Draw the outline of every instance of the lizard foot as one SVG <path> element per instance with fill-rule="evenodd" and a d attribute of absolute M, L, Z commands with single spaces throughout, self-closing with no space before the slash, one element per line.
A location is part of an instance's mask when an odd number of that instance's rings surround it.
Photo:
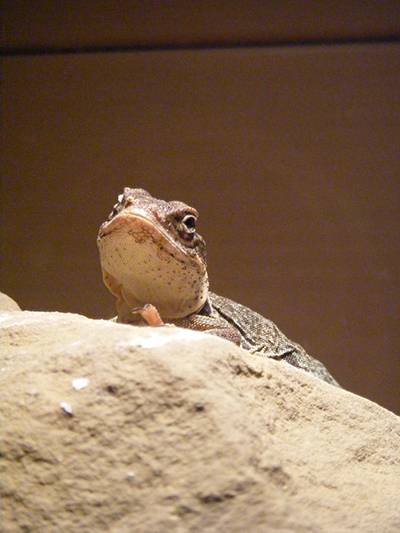
<path fill-rule="evenodd" d="M 155 327 L 164 325 L 164 323 L 160 316 L 159 312 L 157 311 L 156 307 L 151 304 L 147 304 L 144 306 L 139 308 L 135 308 L 131 311 L 134 313 L 137 313 L 141 315 L 143 319 L 147 322 L 149 326 Z"/>

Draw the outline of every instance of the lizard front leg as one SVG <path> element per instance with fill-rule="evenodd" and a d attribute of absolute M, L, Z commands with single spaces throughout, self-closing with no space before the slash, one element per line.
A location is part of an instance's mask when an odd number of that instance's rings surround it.
<path fill-rule="evenodd" d="M 240 346 L 241 342 L 240 334 L 231 326 L 226 324 L 223 320 L 218 317 L 204 316 L 196 314 L 190 315 L 186 317 L 176 319 L 172 319 L 170 323 L 165 324 L 155 306 L 151 304 L 146 304 L 145 306 L 133 309 L 131 313 L 138 313 L 146 321 L 149 326 L 154 327 L 165 325 L 175 325 L 175 326 L 193 330 L 200 331 L 224 338 Z"/>
<path fill-rule="evenodd" d="M 140 314 L 142 318 L 146 321 L 149 326 L 154 327 L 165 325 L 158 311 L 154 305 L 150 304 L 146 304 L 146 305 L 140 308 L 134 308 L 131 313 L 136 313 Z"/>
<path fill-rule="evenodd" d="M 149 326 L 154 327 L 165 325 L 173 325 L 187 329 L 200 331 L 224 338 L 234 343 L 239 346 L 241 345 L 241 335 L 231 326 L 226 324 L 223 320 L 218 317 L 204 316 L 196 314 L 190 315 L 187 317 L 170 320 L 173 323 L 165 324 L 155 306 L 151 304 L 146 304 L 145 306 L 133 309 L 131 313 L 138 313 L 146 321 Z"/>
<path fill-rule="evenodd" d="M 206 316 L 197 314 L 193 314 L 186 317 L 172 320 L 173 324 L 179 327 L 203 332 L 223 338 L 232 342 L 239 346 L 241 345 L 241 337 L 239 332 L 233 327 L 217 316 Z"/>

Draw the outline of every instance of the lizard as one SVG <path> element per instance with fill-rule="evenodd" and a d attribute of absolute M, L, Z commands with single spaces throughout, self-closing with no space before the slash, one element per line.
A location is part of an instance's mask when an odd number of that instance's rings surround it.
<path fill-rule="evenodd" d="M 300 345 L 288 339 L 272 321 L 241 304 L 209 291 L 205 241 L 197 231 L 196 225 L 199 214 L 196 209 L 178 201 L 166 201 L 154 198 L 144 189 L 126 187 L 113 208 L 108 218 L 100 227 L 97 239 L 103 280 L 106 286 L 117 299 L 118 322 L 126 324 L 156 326 L 166 323 L 189 329 L 207 332 L 224 338 L 254 354 L 282 361 L 304 370 L 330 384 L 341 387 L 322 363 L 309 355 Z"/>

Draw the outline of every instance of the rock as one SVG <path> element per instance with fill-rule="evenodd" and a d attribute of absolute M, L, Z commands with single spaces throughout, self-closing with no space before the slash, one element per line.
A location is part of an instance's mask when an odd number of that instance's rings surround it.
<path fill-rule="evenodd" d="M 0 292 L 0 309 L 2 312 L 5 311 L 20 311 L 21 309 L 17 303 L 11 298 L 7 295 L 3 293 Z"/>
<path fill-rule="evenodd" d="M 288 531 L 395 532 L 400 531 L 400 419 L 374 403 L 333 386 L 289 365 L 249 354 L 229 342 L 208 335 L 172 327 L 138 328 L 65 313 L 11 312 L 2 314 L 2 531 L 7 532 L 175 532 L 197 531 L 218 532 L 275 532 Z"/>

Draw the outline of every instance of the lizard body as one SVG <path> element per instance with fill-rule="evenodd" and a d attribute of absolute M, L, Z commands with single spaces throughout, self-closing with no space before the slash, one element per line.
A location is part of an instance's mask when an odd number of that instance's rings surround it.
<path fill-rule="evenodd" d="M 100 227 L 98 241 L 104 283 L 117 298 L 118 322 L 140 325 L 153 325 L 166 322 L 185 328 L 203 331 L 223 337 L 255 354 L 280 360 L 302 369 L 331 384 L 339 386 L 322 363 L 308 355 L 301 346 L 289 340 L 274 323 L 248 308 L 229 299 L 215 294 L 209 290 L 204 239 L 196 232 L 197 211 L 182 202 L 167 202 L 156 199 L 142 189 L 126 188 L 108 218 Z"/>

